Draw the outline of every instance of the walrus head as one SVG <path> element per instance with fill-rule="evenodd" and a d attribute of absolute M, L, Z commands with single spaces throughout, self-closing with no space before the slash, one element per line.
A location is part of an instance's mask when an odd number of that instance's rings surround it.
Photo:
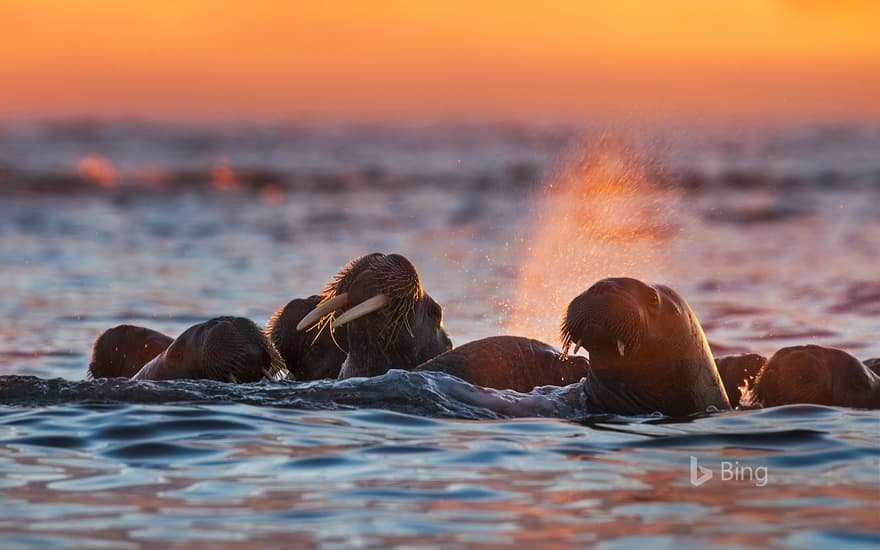
<path fill-rule="evenodd" d="M 571 302 L 561 325 L 564 356 L 572 345 L 586 349 L 590 355 L 591 370 L 586 387 L 592 406 L 605 412 L 624 414 L 643 414 L 658 411 L 668 415 L 681 415 L 704 411 L 709 406 L 728 410 L 730 406 L 701 326 L 687 303 L 674 290 L 661 285 L 651 286 L 633 278 L 607 278 L 599 281 Z"/>
<path fill-rule="evenodd" d="M 344 330 L 332 335 L 330 330 L 306 331 L 298 331 L 295 327 L 327 297 L 320 295 L 314 295 L 307 298 L 294 299 L 277 311 L 267 323 L 265 332 L 281 355 L 293 378 L 300 381 L 337 378 L 342 364 L 345 360 L 347 345 Z"/>
<path fill-rule="evenodd" d="M 607 278 L 599 281 L 577 297 L 569 304 L 562 326 L 563 352 L 567 354 L 571 345 L 575 344 L 575 352 L 581 347 L 588 350 L 592 358 L 614 359 L 615 363 L 620 361 L 629 362 L 645 351 L 645 342 L 651 342 L 652 318 L 665 314 L 660 294 L 657 289 L 635 279 L 627 278 Z"/>
<path fill-rule="evenodd" d="M 174 339 L 159 332 L 144 327 L 122 324 L 104 331 L 96 340 L 93 347 L 88 376 L 93 379 L 102 378 L 130 377 L 136 374 L 142 367 L 168 347 Z"/>
<path fill-rule="evenodd" d="M 880 377 L 850 354 L 838 349 L 814 345 L 805 345 L 783 348 L 776 352 L 758 375 L 755 391 L 755 400 L 765 407 L 801 403 L 860 408 L 880 408 Z"/>
<path fill-rule="evenodd" d="M 144 366 L 133 378 L 142 380 L 207 379 L 236 383 L 258 381 L 263 378 L 274 379 L 287 373 L 282 357 L 263 332 L 250 320 L 239 317 L 219 317 L 190 327 L 174 340 L 167 349 Z"/>
<path fill-rule="evenodd" d="M 385 255 L 376 253 L 353 260 L 337 276 L 324 292 L 325 299 L 297 325 L 297 329 L 303 331 L 308 329 L 319 330 L 328 324 L 335 330 L 344 326 L 348 349 L 348 356 L 340 373 L 340 378 L 381 375 L 391 369 L 410 369 L 452 348 L 452 343 L 443 325 L 443 314 L 441 306 L 423 290 L 417 269 L 404 257 L 396 254 Z"/>

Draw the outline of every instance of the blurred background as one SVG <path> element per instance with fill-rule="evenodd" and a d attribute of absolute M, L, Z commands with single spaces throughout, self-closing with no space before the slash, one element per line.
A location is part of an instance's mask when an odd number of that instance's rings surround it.
<path fill-rule="evenodd" d="M 291 298 L 316 293 L 349 258 L 374 251 L 404 253 L 419 266 L 426 289 L 446 307 L 447 325 L 456 343 L 503 332 L 533 336 L 558 344 L 558 322 L 568 301 L 603 275 L 630 275 L 672 285 L 694 304 L 717 353 L 748 350 L 770 353 L 786 344 L 814 342 L 842 346 L 860 356 L 880 355 L 880 289 L 875 258 L 880 242 L 880 71 L 880 4 L 871 0 L 775 0 L 714 3 L 680 0 L 665 2 L 483 2 L 313 2 L 188 0 L 149 2 L 4 0 L 0 2 L 0 294 L 0 370 L 80 379 L 84 374 L 91 343 L 102 329 L 128 321 L 176 334 L 194 322 L 219 314 L 245 315 L 261 323 Z"/>
<path fill-rule="evenodd" d="M 529 2 L 341 1 L 316 3 L 275 0 L 160 0 L 148 3 L 122 3 L 111 0 L 29 1 L 2 0 L 0 114 L 16 117 L 95 116 L 189 119 L 287 120 L 300 117 L 387 122 L 456 117 L 527 120 L 664 119 L 670 117 L 735 117 L 812 120 L 834 118 L 859 119 L 880 114 L 880 43 L 876 30 L 880 7 L 874 0 L 745 0 L 719 3 L 681 0 L 659 3 L 630 0 L 606 2 L 551 0 L 537 8 Z"/>

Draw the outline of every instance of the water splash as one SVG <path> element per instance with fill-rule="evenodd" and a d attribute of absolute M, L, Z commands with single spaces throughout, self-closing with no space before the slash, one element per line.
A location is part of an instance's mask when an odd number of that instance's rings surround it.
<path fill-rule="evenodd" d="M 662 187 L 646 173 L 651 161 L 620 142 L 604 138 L 586 150 L 550 181 L 541 192 L 533 212 L 514 298 L 505 327 L 507 333 L 528 335 L 553 343 L 559 343 L 558 324 L 568 303 L 597 280 L 609 276 L 630 276 L 654 281 L 664 270 L 668 262 L 668 243 L 676 232 L 677 194 L 673 189 Z"/>
<path fill-rule="evenodd" d="M 741 396 L 739 402 L 739 406 L 743 408 L 750 407 L 757 404 L 755 397 L 754 386 L 749 379 L 745 379 L 742 386 L 738 386 Z"/>

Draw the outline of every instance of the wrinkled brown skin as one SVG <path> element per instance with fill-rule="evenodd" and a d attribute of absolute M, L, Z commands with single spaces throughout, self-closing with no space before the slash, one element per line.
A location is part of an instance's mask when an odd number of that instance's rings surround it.
<path fill-rule="evenodd" d="M 585 357 L 573 356 L 562 361 L 559 351 L 541 341 L 515 336 L 495 336 L 474 341 L 442 354 L 417 367 L 414 371 L 425 371 L 442 372 L 455 376 L 475 385 L 498 389 L 510 389 L 526 393 L 538 386 L 564 386 L 577 382 L 589 372 L 589 362 Z"/>
<path fill-rule="evenodd" d="M 174 339 L 164 334 L 144 327 L 123 324 L 106 330 L 97 338 L 94 344 L 88 374 L 92 379 L 122 377 L 129 378 L 134 375 L 145 365 L 169 346 Z"/>
<path fill-rule="evenodd" d="M 731 406 L 735 408 L 739 406 L 742 395 L 740 387 L 747 384 L 749 388 L 754 388 L 757 375 L 767 362 L 767 358 L 756 353 L 744 353 L 715 359 L 716 364 Z"/>
<path fill-rule="evenodd" d="M 255 382 L 265 378 L 272 378 L 287 372 L 283 360 L 278 352 L 260 328 L 250 320 L 239 317 L 219 317 L 190 327 L 174 340 L 167 349 L 144 366 L 132 379 L 141 380 L 206 379 L 235 383 Z"/>
<path fill-rule="evenodd" d="M 340 371 L 339 378 L 378 376 L 392 369 L 410 370 L 424 362 L 452 348 L 452 342 L 443 325 L 443 311 L 440 305 L 423 290 L 418 273 L 413 265 L 402 255 L 374 253 L 354 260 L 340 272 L 325 292 L 325 296 L 330 297 L 349 292 L 349 309 L 381 293 L 388 295 L 391 301 L 387 307 L 344 325 L 336 334 L 344 331 L 348 349 L 348 355 Z"/>
<path fill-rule="evenodd" d="M 267 324 L 265 332 L 283 358 L 292 378 L 301 381 L 306 381 L 331 378 L 336 379 L 346 358 L 346 331 L 340 330 L 333 336 L 327 327 L 316 335 L 315 331 L 296 331 L 297 324 L 323 300 L 322 295 L 314 295 L 307 298 L 295 299 L 276 312 Z"/>
<path fill-rule="evenodd" d="M 638 415 L 658 412 L 670 416 L 682 416 L 706 411 L 710 406 L 720 410 L 730 410 L 730 405 L 708 344 L 700 324 L 686 301 L 670 288 L 660 285 L 651 286 L 633 278 L 610 278 L 599 281 L 571 302 L 562 324 L 563 352 L 580 340 L 590 355 L 591 370 L 584 384 L 588 411 L 593 412 L 629 415 Z M 617 344 L 618 339 L 626 346 L 624 356 L 620 356 Z"/>
<path fill-rule="evenodd" d="M 804 345 L 784 348 L 776 352 L 758 375 L 755 391 L 755 400 L 765 407 L 793 404 L 808 404 L 875 409 L 880 408 L 880 376 L 850 354 L 838 349 L 814 345 Z"/>

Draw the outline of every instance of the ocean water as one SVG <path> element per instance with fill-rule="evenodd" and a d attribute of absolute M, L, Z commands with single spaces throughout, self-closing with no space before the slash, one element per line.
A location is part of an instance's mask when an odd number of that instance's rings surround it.
<path fill-rule="evenodd" d="M 447 376 L 396 371 L 372 380 L 268 383 L 235 386 L 208 382 L 135 383 L 84 380 L 91 344 L 103 329 L 128 321 L 175 335 L 195 322 L 230 313 L 263 322 L 291 298 L 315 293 L 350 258 L 374 251 L 403 253 L 419 268 L 424 286 L 445 308 L 445 323 L 455 343 L 510 332 L 559 343 L 558 322 L 569 300 L 603 276 L 629 275 L 675 287 L 698 313 L 716 356 L 745 350 L 769 354 L 786 345 L 816 343 L 844 348 L 863 360 L 880 354 L 880 126 L 869 124 L 724 126 L 691 124 L 614 128 L 472 124 L 383 127 L 360 125 L 180 125 L 127 122 L 6 122 L 0 126 L 0 496 L 0 547 L 287 546 L 454 546 L 504 544 L 760 548 L 876 547 L 880 540 L 880 413 L 802 405 L 675 419 L 581 415 L 560 391 L 547 388 L 528 395 L 482 390 Z M 714 474 L 699 487 L 691 483 L 692 461 Z"/>

